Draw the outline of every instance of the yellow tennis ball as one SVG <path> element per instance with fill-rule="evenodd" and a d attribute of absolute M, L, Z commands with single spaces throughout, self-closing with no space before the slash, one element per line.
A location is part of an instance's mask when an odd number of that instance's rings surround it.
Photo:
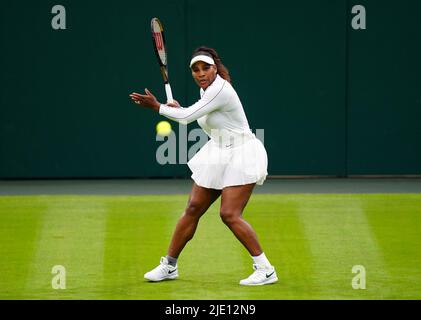
<path fill-rule="evenodd" d="M 171 132 L 172 131 L 171 124 L 167 121 L 160 121 L 156 126 L 156 130 L 158 135 L 163 136 L 168 136 Z"/>

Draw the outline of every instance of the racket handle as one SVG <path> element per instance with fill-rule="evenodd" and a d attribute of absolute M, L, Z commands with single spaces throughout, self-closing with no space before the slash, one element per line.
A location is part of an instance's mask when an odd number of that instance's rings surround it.
<path fill-rule="evenodd" d="M 170 103 L 172 103 L 174 101 L 173 98 L 171 87 L 169 83 L 166 83 L 165 85 L 165 89 L 167 98 L 167 102 Z"/>

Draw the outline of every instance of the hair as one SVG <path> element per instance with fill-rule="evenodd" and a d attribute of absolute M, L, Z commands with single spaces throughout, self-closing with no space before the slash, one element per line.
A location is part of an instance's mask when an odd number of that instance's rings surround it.
<path fill-rule="evenodd" d="M 228 69 L 223 65 L 221 60 L 218 54 L 215 49 L 204 46 L 200 46 L 193 51 L 192 58 L 199 55 L 206 55 L 213 58 L 213 61 L 214 59 L 217 70 L 217 74 L 218 74 L 224 79 L 230 83 L 232 82 L 231 79 Z"/>

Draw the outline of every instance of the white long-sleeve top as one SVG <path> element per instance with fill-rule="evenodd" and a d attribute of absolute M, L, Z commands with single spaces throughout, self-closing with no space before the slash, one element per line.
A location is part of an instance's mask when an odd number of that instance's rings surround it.
<path fill-rule="evenodd" d="M 199 125 L 206 133 L 210 137 L 216 140 L 221 136 L 221 132 L 226 132 L 230 135 L 241 135 L 248 136 L 252 135 L 242 104 L 236 92 L 229 82 L 217 75 L 213 83 L 204 90 L 200 89 L 201 99 L 191 106 L 186 108 L 181 107 L 177 108 L 170 107 L 163 104 L 160 106 L 159 113 L 170 119 L 178 122 L 182 124 L 187 124 L 197 120 Z"/>

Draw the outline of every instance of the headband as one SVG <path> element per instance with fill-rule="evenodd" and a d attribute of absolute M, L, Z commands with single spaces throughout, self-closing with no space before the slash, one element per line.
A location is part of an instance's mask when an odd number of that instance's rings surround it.
<path fill-rule="evenodd" d="M 194 57 L 191 60 L 190 65 L 190 69 L 196 62 L 201 61 L 202 61 L 208 64 L 212 65 L 216 64 L 215 63 L 213 59 L 214 58 L 204 55 L 198 55 Z"/>

